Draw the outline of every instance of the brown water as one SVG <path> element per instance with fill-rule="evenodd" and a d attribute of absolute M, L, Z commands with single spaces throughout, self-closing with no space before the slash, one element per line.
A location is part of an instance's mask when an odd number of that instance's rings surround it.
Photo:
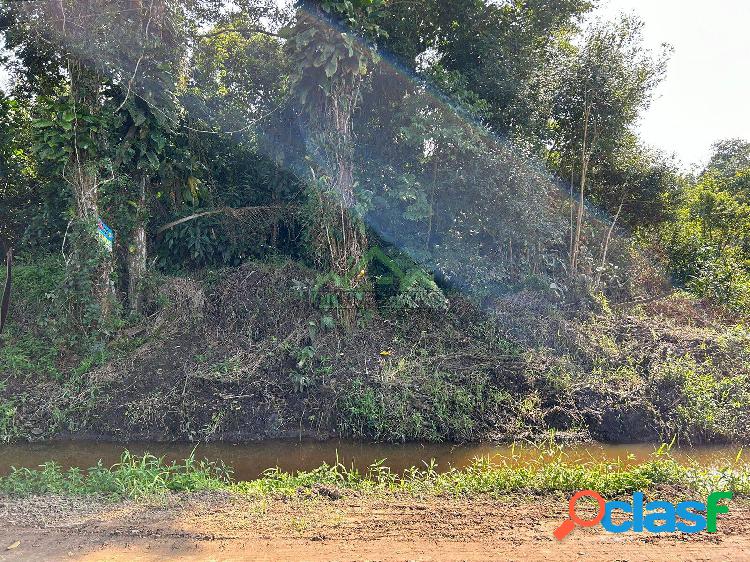
<path fill-rule="evenodd" d="M 266 441 L 236 445 L 225 443 L 195 444 L 151 443 L 107 443 L 88 441 L 66 441 L 49 443 L 0 445 L 0 475 L 8 474 L 12 466 L 34 468 L 46 461 L 53 460 L 66 468 L 73 466 L 87 468 L 101 460 L 106 467 L 118 462 L 124 448 L 137 455 L 146 452 L 165 457 L 167 461 L 180 461 L 189 456 L 194 447 L 196 458 L 222 462 L 234 468 L 234 479 L 249 480 L 259 477 L 267 468 L 277 467 L 288 472 L 315 469 L 324 463 L 333 464 L 338 461 L 348 467 L 354 466 L 364 471 L 372 463 L 385 459 L 385 465 L 398 472 L 413 466 L 422 467 L 434 459 L 439 469 L 462 468 L 470 464 L 476 457 L 489 457 L 495 462 L 519 465 L 540 460 L 552 460 L 556 455 L 530 445 L 520 446 L 484 444 L 455 445 L 445 444 L 377 444 L 335 440 L 322 442 Z M 634 464 L 647 460 L 658 447 L 646 444 L 620 445 L 586 444 L 565 447 L 566 460 L 573 462 L 607 461 Z M 735 460 L 740 452 L 739 446 L 706 446 L 698 448 L 671 449 L 671 456 L 681 461 L 696 461 L 704 465 L 718 465 Z M 750 453 L 741 452 L 740 459 L 742 463 L 750 463 Z"/>

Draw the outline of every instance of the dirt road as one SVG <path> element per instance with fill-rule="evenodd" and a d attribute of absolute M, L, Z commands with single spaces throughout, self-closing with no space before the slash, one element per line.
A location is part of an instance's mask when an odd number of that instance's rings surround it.
<path fill-rule="evenodd" d="M 50 497 L 16 500 L 0 499 L 0 561 L 43 560 L 121 561 L 150 560 L 210 561 L 231 560 L 451 560 L 538 560 L 547 562 L 565 560 L 652 561 L 713 560 L 750 561 L 750 503 L 733 501 L 730 513 L 720 518 L 718 534 L 680 535 L 610 535 L 599 527 L 589 530 L 578 529 L 561 544 L 551 536 L 566 512 L 565 498 L 478 500 L 389 498 L 349 495 L 334 500 L 323 495 L 312 500 L 249 499 L 222 492 L 170 497 L 157 501 L 114 504 L 98 501 Z"/>

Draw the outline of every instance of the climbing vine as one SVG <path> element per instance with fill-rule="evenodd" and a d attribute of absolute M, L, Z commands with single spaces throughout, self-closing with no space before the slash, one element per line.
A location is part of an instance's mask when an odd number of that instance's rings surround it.
<path fill-rule="evenodd" d="M 287 31 L 289 55 L 295 69 L 292 79 L 293 87 L 302 109 L 307 137 L 307 162 L 310 168 L 310 179 L 308 183 L 309 237 L 318 265 L 330 271 L 332 279 L 341 280 L 330 288 L 339 293 L 336 299 L 340 305 L 340 315 L 345 325 L 353 324 L 362 288 L 367 282 L 365 275 L 349 276 L 348 271 L 361 261 L 367 250 L 367 237 L 362 219 L 366 197 L 359 197 L 355 179 L 353 118 L 370 69 L 377 60 L 376 41 L 385 34 L 377 23 L 378 11 L 384 4 L 382 0 L 337 1 L 324 0 L 319 2 L 300 2 L 295 26 Z"/>

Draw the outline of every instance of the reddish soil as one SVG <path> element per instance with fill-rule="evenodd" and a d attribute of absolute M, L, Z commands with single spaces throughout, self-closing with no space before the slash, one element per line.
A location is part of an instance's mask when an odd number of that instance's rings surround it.
<path fill-rule="evenodd" d="M 566 499 L 550 497 L 526 499 L 512 498 L 497 500 L 415 499 L 411 497 L 379 497 L 347 495 L 339 499 L 250 499 L 223 493 L 208 493 L 190 496 L 172 496 L 159 501 L 115 503 L 52 497 L 11 500 L 0 498 L 0 561 L 41 560 L 129 561 L 146 560 L 211 561 L 230 560 L 538 560 L 542 561 L 571 560 L 644 561 L 750 560 L 750 503 L 733 500 L 729 515 L 721 516 L 718 533 L 693 535 L 607 534 L 600 527 L 589 530 L 578 529 L 560 544 L 551 535 L 566 513 Z"/>

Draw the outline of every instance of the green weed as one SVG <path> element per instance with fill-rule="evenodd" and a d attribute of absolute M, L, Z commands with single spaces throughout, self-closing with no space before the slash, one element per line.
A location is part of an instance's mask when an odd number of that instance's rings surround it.
<path fill-rule="evenodd" d="M 709 469 L 695 465 L 681 465 L 667 455 L 656 455 L 649 461 L 633 467 L 622 462 L 570 462 L 561 451 L 550 458 L 541 452 L 539 460 L 518 466 L 506 461 L 496 465 L 487 458 L 477 459 L 467 468 L 442 471 L 433 463 L 421 468 L 413 467 L 400 474 L 392 471 L 382 461 L 374 464 L 363 472 L 337 464 L 332 466 L 326 465 L 312 471 L 289 474 L 276 469 L 268 470 L 261 479 L 234 485 L 234 490 L 254 495 L 296 495 L 308 489 L 313 494 L 316 486 L 326 485 L 363 492 L 387 492 L 417 495 L 442 495 L 465 496 L 487 495 L 497 497 L 520 491 L 535 493 L 572 492 L 584 489 L 593 489 L 606 496 L 612 497 L 637 491 L 651 490 L 660 485 L 681 485 L 697 492 L 728 489 L 738 494 L 750 494 L 750 467 L 729 463 L 723 467 Z"/>
<path fill-rule="evenodd" d="M 14 402 L 9 400 L 0 400 L 0 443 L 5 443 L 9 442 L 16 437 L 15 419 L 16 413 L 16 408 Z M 4 385 L 0 382 L 0 389 L 1 391 Z"/>
<path fill-rule="evenodd" d="M 182 462 L 167 464 L 164 460 L 147 453 L 138 457 L 125 450 L 120 461 L 110 468 L 103 467 L 101 462 L 85 471 L 75 467 L 65 471 L 55 462 L 47 462 L 36 469 L 14 468 L 9 476 L 0 478 L 0 492 L 21 496 L 36 494 L 60 494 L 79 495 L 102 494 L 118 499 L 127 498 L 138 498 L 171 492 L 192 492 L 224 488 L 229 485 L 231 472 L 227 467 L 206 461 L 196 461 L 193 455 Z"/>
<path fill-rule="evenodd" d="M 42 304 L 49 300 L 63 282 L 65 275 L 64 265 L 59 256 L 37 256 L 30 262 L 18 257 L 13 270 L 13 294 L 22 295 L 24 300 L 31 303 Z M 0 272 L 0 285 L 4 284 L 5 276 L 4 267 Z"/>
<path fill-rule="evenodd" d="M 710 362 L 697 363 L 692 357 L 686 356 L 669 360 L 658 366 L 655 372 L 655 381 L 658 391 L 657 404 L 672 404 L 671 411 L 664 412 L 672 433 L 690 442 L 692 435 L 702 441 L 729 439 L 741 436 L 733 434 L 736 428 L 748 427 L 742 420 L 750 420 L 750 378 L 744 373 L 729 376 L 725 376 Z"/>
<path fill-rule="evenodd" d="M 5 336 L 5 343 L 0 349 L 0 373 L 19 376 L 34 375 L 40 375 L 52 378 L 58 378 L 60 374 L 57 368 L 56 363 L 58 351 L 55 347 L 31 334 L 19 335 L 14 330 Z"/>
<path fill-rule="evenodd" d="M 664 485 L 678 486 L 697 493 L 729 489 L 737 494 L 750 494 L 750 466 L 741 464 L 738 458 L 716 467 L 703 467 L 697 464 L 680 464 L 669 456 L 668 446 L 657 452 L 646 462 L 633 466 L 623 461 L 598 461 L 582 462 L 568 457 L 562 448 L 552 448 L 540 450 L 538 459 L 518 463 L 512 458 L 496 463 L 487 458 L 479 458 L 466 468 L 441 470 L 433 461 L 420 468 L 413 467 L 401 473 L 394 472 L 382 461 L 374 463 L 364 471 L 338 463 L 292 474 L 275 468 L 267 470 L 262 477 L 251 481 L 232 483 L 230 469 L 207 461 L 196 461 L 193 455 L 181 463 L 168 463 L 152 455 L 135 456 L 126 451 L 119 462 L 109 469 L 100 464 L 84 471 L 75 467 L 64 472 L 59 465 L 49 461 L 37 469 L 13 469 L 10 475 L 0 478 L 0 492 L 18 496 L 35 494 L 104 495 L 117 499 L 146 497 L 171 492 L 191 492 L 220 489 L 256 496 L 292 496 L 313 497 L 320 486 L 332 486 L 342 490 L 354 490 L 360 493 L 394 493 L 414 495 L 488 496 L 497 497 L 517 492 L 534 493 L 572 492 L 583 489 L 593 489 L 610 498 L 636 491 L 648 491 Z"/>
<path fill-rule="evenodd" d="M 497 414 L 509 408 L 511 396 L 492 383 L 488 374 L 484 372 L 461 374 L 442 372 L 429 372 L 417 361 L 398 361 L 392 363 L 393 374 L 386 366 L 378 381 L 355 378 L 343 391 L 340 400 L 340 409 L 337 414 L 340 434 L 359 438 L 392 441 L 405 441 L 424 440 L 435 442 L 450 440 L 460 441 L 476 439 L 484 428 L 484 420 L 498 419 Z"/>

